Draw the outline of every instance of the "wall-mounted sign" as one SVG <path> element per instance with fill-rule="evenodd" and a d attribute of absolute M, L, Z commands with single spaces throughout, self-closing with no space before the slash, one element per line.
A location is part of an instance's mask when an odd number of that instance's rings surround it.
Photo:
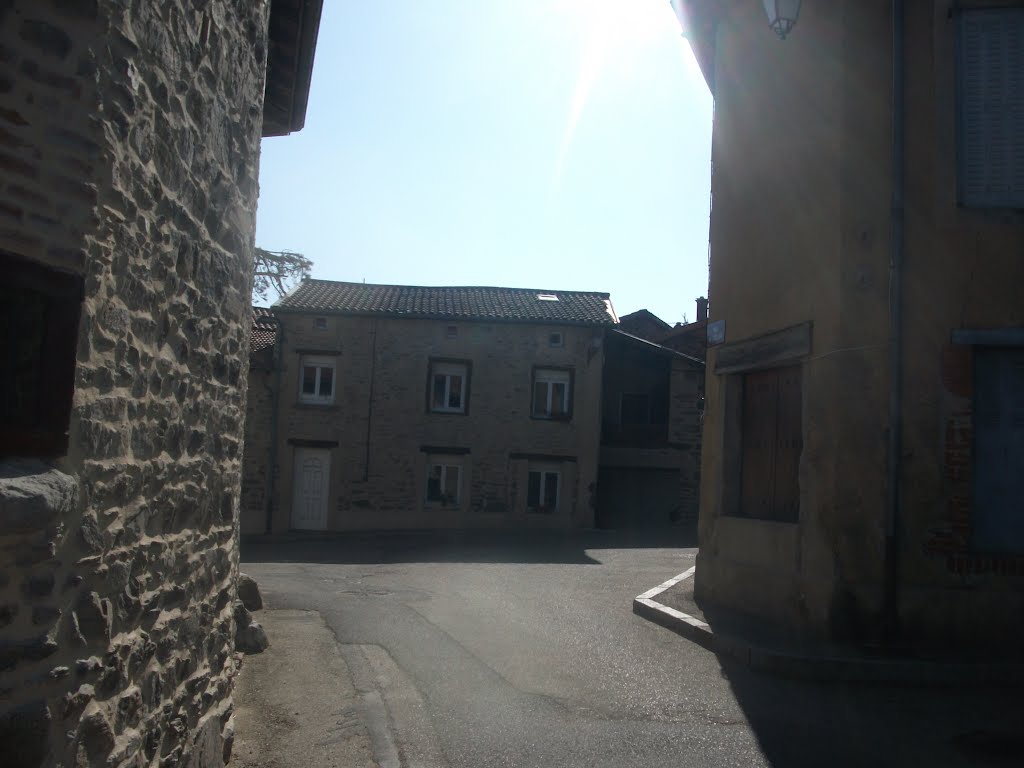
<path fill-rule="evenodd" d="M 706 331 L 707 333 L 707 345 L 712 346 L 721 344 L 725 342 L 726 334 L 726 321 L 723 319 L 708 323 Z"/>

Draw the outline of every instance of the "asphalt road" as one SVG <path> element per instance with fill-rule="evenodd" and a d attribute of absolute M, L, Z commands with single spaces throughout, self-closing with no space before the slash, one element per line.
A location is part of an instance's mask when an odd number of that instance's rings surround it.
<path fill-rule="evenodd" d="M 317 610 L 338 640 L 341 654 L 367 704 L 362 713 L 374 738 L 374 755 L 380 766 L 568 768 L 578 766 L 939 766 L 1024 764 L 1024 713 L 1021 691 L 900 689 L 801 683 L 757 675 L 631 613 L 631 598 L 693 565 L 695 550 L 673 534 L 623 535 L 604 532 L 514 534 L 495 532 L 470 534 L 408 534 L 294 537 L 242 541 L 243 569 L 257 580 L 271 609 Z"/>

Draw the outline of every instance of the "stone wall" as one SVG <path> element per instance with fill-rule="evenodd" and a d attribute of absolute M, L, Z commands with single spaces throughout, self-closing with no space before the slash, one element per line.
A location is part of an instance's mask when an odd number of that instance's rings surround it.
<path fill-rule="evenodd" d="M 273 392 L 277 379 L 273 366 L 274 360 L 274 348 L 270 347 L 260 352 L 251 362 L 249 372 L 245 423 L 240 520 L 242 535 L 266 533 L 267 525 L 268 469 L 272 430 Z"/>
<path fill-rule="evenodd" d="M 679 360 L 673 360 L 671 376 L 670 403 L 670 426 L 669 439 L 683 454 L 680 481 L 679 517 L 677 522 L 693 525 L 697 524 L 699 507 L 702 428 L 702 402 L 704 394 L 704 368 Z"/>
<path fill-rule="evenodd" d="M 275 533 L 292 528 L 293 463 L 297 446 L 315 444 L 330 452 L 328 529 L 519 526 L 562 527 L 593 525 L 593 497 L 599 444 L 602 354 L 597 343 L 604 328 L 327 316 L 325 328 L 316 328 L 313 315 L 281 314 L 284 344 L 273 524 Z M 531 418 L 531 374 L 534 366 L 564 366 L 574 369 L 573 417 L 566 422 Z M 429 359 L 433 357 L 471 362 L 467 414 L 439 414 L 426 411 Z M 459 507 L 425 508 L 424 502 L 428 456 L 424 446 L 465 448 L 468 453 L 450 459 L 462 465 L 463 502 Z M 544 468 L 562 472 L 563 496 L 558 515 L 527 514 L 525 510 L 527 471 L 541 466 L 526 453 L 571 457 L 572 461 L 543 464 Z M 337 361 L 334 402 L 324 406 L 298 403 L 299 365 L 303 353 L 332 355 Z M 254 531 L 261 525 L 260 510 L 244 509 L 243 528 Z M 549 347 L 548 338 L 552 331 L 562 331 L 564 346 Z M 451 325 L 458 327 L 455 339 L 446 336 Z"/>
<path fill-rule="evenodd" d="M 85 277 L 69 452 L 55 467 L 8 461 L 0 497 L 0 733 L 5 765 L 219 765 L 230 728 L 234 583 L 249 316 L 249 292 L 269 3 L 100 0 L 16 0 L 0 5 L 0 248 Z"/>

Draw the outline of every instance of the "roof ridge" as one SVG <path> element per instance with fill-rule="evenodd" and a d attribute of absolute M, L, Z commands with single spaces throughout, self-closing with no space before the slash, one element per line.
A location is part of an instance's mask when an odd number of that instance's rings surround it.
<path fill-rule="evenodd" d="M 413 285 L 407 284 L 373 283 L 333 280 L 318 278 L 309 278 L 300 282 L 292 292 L 300 288 L 303 283 L 315 283 L 363 288 L 388 288 L 434 290 L 483 290 L 514 291 L 528 293 L 556 293 L 599 296 L 603 298 L 610 298 L 610 293 L 601 291 L 588 291 L 573 289 L 564 289 L 483 285 Z"/>

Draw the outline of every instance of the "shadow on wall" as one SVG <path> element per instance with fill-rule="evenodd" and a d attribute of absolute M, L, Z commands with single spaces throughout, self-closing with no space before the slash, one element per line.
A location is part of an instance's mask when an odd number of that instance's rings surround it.
<path fill-rule="evenodd" d="M 275 536 L 242 537 L 241 558 L 244 563 L 268 562 L 287 563 L 291 562 L 355 564 L 437 562 L 468 563 L 550 563 L 591 565 L 600 563 L 598 550 L 646 548 L 691 548 L 696 546 L 696 534 L 690 530 L 666 528 L 628 531 L 551 531 L 466 530 L 338 533 L 297 533 Z"/>
<path fill-rule="evenodd" d="M 776 768 L 906 767 L 1017 766 L 1024 764 L 1024 703 L 1019 690 L 1003 689 L 811 682 L 790 680 L 756 672 L 726 656 L 718 656 L 722 669 L 770 764 Z"/>

